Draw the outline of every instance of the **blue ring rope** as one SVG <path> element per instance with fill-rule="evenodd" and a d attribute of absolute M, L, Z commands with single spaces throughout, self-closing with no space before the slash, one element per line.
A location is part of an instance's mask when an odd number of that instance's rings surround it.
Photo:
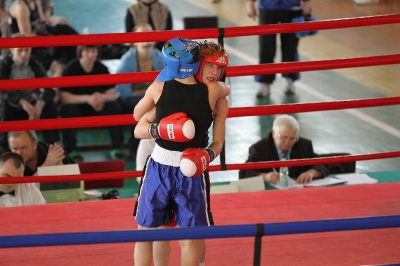
<path fill-rule="evenodd" d="M 42 234 L 30 235 L 6 236 L 0 236 L 0 248 L 47 246 L 63 245 L 99 244 L 110 243 L 133 242 L 145 241 L 164 240 L 193 239 L 214 238 L 247 237 L 256 236 L 259 231 L 256 224 L 248 224 L 244 225 L 236 225 L 205 227 L 187 228 L 180 228 L 153 230 L 134 230 L 67 233 Z M 263 224 L 264 228 L 264 236 L 325 232 L 334 231 L 359 230 L 390 228 L 400 227 L 400 215 L 384 216 L 342 219 L 322 220 L 276 223 Z"/>

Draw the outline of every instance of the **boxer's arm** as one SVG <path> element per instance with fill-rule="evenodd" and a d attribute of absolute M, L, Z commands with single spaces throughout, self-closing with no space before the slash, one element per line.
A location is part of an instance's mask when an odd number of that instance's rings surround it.
<path fill-rule="evenodd" d="M 219 81 L 215 82 L 212 82 L 208 84 L 207 85 L 209 89 L 210 90 L 212 91 L 212 95 L 217 98 L 220 98 L 228 96 L 230 93 L 231 89 L 229 85 L 223 82 Z"/>
<path fill-rule="evenodd" d="M 135 128 L 134 134 L 135 138 L 140 139 L 149 139 L 150 137 L 149 132 L 148 134 L 148 129 L 151 123 L 156 120 L 156 110 L 154 106 L 153 108 L 142 116 L 139 121 Z"/>
<path fill-rule="evenodd" d="M 208 84 L 207 84 L 209 92 L 209 99 L 210 105 L 214 111 L 216 103 L 218 100 L 218 99 L 226 97 L 230 94 L 230 86 L 227 84 L 223 82 L 212 82 Z"/>
<path fill-rule="evenodd" d="M 136 121 L 139 121 L 142 116 L 153 108 L 158 100 L 161 94 L 164 82 L 153 82 L 148 88 L 144 96 L 135 107 L 133 115 Z"/>
<path fill-rule="evenodd" d="M 228 101 L 226 97 L 223 97 L 218 99 L 215 105 L 214 110 L 213 136 L 213 141 L 209 147 L 215 151 L 217 157 L 220 153 L 221 153 L 225 137 L 226 128 L 225 124 L 228 112 Z"/>

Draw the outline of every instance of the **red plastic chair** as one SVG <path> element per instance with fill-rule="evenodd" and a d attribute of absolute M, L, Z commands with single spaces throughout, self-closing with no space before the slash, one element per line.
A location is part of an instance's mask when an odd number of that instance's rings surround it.
<path fill-rule="evenodd" d="M 88 162 L 80 162 L 78 163 L 80 170 L 81 174 L 97 173 L 110 172 L 120 172 L 125 171 L 125 164 L 124 160 L 109 160 L 111 161 Z M 124 178 L 120 179 L 95 180 L 85 181 L 85 189 L 108 188 L 118 188 L 124 186 Z"/>

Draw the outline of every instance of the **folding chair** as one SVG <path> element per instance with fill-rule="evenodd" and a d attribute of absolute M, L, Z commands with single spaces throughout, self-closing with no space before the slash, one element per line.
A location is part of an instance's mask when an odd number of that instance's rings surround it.
<path fill-rule="evenodd" d="M 327 164 L 328 169 L 330 170 L 330 174 L 350 173 L 354 173 L 356 170 L 356 163 L 355 161 L 353 162 L 345 162 L 341 163 Z M 352 155 L 349 153 L 327 153 L 325 154 L 319 154 L 320 157 L 328 157 L 339 156 Z"/>

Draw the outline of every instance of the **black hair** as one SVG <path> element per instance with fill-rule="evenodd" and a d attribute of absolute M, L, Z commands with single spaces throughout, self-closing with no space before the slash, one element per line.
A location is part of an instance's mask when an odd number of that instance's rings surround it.
<path fill-rule="evenodd" d="M 21 167 L 21 166 L 25 167 L 25 164 L 22 156 L 16 153 L 12 152 L 8 152 L 3 154 L 0 156 L 0 166 L 1 168 L 4 164 L 6 162 L 9 160 L 13 160 L 13 164 L 16 169 L 22 168 Z"/>

